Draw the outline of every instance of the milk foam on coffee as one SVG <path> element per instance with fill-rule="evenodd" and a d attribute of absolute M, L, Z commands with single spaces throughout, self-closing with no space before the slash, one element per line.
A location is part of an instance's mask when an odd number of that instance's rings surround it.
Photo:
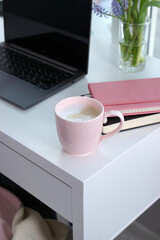
<path fill-rule="evenodd" d="M 73 105 L 72 105 L 65 107 L 62 109 L 61 110 L 60 114 L 59 114 L 62 118 L 67 120 L 79 122 L 84 121 L 90 120 L 98 116 L 99 114 L 99 113 L 94 107 L 82 104 L 75 104 Z"/>

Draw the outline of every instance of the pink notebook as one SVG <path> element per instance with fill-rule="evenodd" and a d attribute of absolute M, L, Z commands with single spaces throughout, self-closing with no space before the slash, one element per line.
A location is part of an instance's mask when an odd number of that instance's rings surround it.
<path fill-rule="evenodd" d="M 124 115 L 141 114 L 147 113 L 160 112 L 160 78 L 150 78 L 146 79 L 138 79 L 134 80 L 116 81 L 109 82 L 93 83 L 89 83 L 88 86 L 90 92 L 93 98 L 97 99 L 99 101 L 104 105 L 105 111 L 113 110 L 117 110 L 121 111 Z"/>

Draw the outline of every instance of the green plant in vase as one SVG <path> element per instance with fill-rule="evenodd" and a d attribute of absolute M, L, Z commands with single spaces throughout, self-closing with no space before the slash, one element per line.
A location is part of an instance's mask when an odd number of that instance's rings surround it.
<path fill-rule="evenodd" d="M 119 67 L 124 71 L 138 71 L 143 69 L 145 65 L 145 59 L 149 29 L 150 20 L 147 16 L 148 8 L 153 6 L 160 8 L 160 0 L 115 0 L 111 1 L 111 11 L 106 10 L 104 5 L 107 0 L 94 0 L 93 5 L 93 9 L 94 13 L 95 13 L 101 17 L 104 16 L 109 16 L 117 18 L 120 20 L 119 38 L 120 52 L 120 63 Z"/>

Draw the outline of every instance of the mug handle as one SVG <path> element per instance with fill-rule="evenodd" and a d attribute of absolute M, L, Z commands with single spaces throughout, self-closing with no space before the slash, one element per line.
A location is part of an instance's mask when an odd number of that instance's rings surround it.
<path fill-rule="evenodd" d="M 114 130 L 106 134 L 101 136 L 100 141 L 100 142 L 105 138 L 107 138 L 116 134 L 122 129 L 124 122 L 124 117 L 123 115 L 120 111 L 112 110 L 108 112 L 105 112 L 103 118 L 103 123 L 107 123 L 107 117 L 111 116 L 115 115 L 113 116 L 117 116 L 119 117 L 121 121 L 118 127 Z"/>

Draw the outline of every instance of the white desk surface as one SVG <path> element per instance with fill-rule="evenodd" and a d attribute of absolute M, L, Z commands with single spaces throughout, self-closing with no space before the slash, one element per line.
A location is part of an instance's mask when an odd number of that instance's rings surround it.
<path fill-rule="evenodd" d="M 116 157 L 123 153 L 154 130 L 158 131 L 160 125 L 155 125 L 150 127 L 132 130 L 131 131 L 123 132 L 109 139 L 104 140 L 94 153 L 85 157 L 75 157 L 63 151 L 59 142 L 56 130 L 54 112 L 54 108 L 57 102 L 64 98 L 83 94 L 88 92 L 87 84 L 90 82 L 105 81 L 111 81 L 124 79 L 128 79 L 156 77 L 160 77 L 160 69 L 158 66 L 160 63 L 160 59 L 147 59 L 147 67 L 143 72 L 135 73 L 123 73 L 118 69 L 116 64 L 108 62 L 107 55 L 108 55 L 107 48 L 105 52 L 101 45 L 100 47 L 103 52 L 99 51 L 96 56 L 96 51 L 91 52 L 90 60 L 91 62 L 88 75 L 83 79 L 39 104 L 26 111 L 21 110 L 2 100 L 0 100 L 1 117 L 0 118 L 0 129 L 6 136 L 6 142 L 8 142 L 8 137 L 15 140 L 10 142 L 10 147 L 14 147 L 16 151 L 22 151 L 23 155 L 25 150 L 27 155 L 32 149 L 37 164 L 43 164 L 46 169 L 50 172 L 52 167 L 55 166 L 70 174 L 80 181 L 85 181 L 110 162 Z M 98 40 L 94 42 L 94 50 L 99 49 Z M 35 156 L 37 154 L 41 156 L 41 160 Z M 15 142 L 22 144 L 24 148 L 18 146 L 20 145 Z M 48 161 L 44 161 L 45 158 Z"/>
<path fill-rule="evenodd" d="M 154 202 L 159 198 L 160 194 L 160 157 L 159 143 L 160 139 L 160 124 L 155 125 L 133 130 L 122 132 L 109 139 L 104 140 L 94 153 L 90 155 L 82 157 L 73 156 L 63 151 L 58 139 L 55 122 L 54 112 L 54 108 L 57 102 L 64 98 L 88 93 L 87 83 L 92 82 L 97 82 L 156 77 L 160 77 L 160 60 L 148 57 L 146 69 L 138 73 L 124 73 L 119 70 L 117 66 L 117 57 L 115 49 L 107 46 L 105 42 L 101 41 L 94 36 L 91 41 L 90 62 L 88 75 L 83 79 L 28 110 L 24 111 L 0 99 L 0 143 L 12 150 L 19 155 L 24 157 L 28 163 L 34 163 L 34 165 L 41 169 L 51 176 L 53 176 L 73 189 L 72 194 L 72 202 L 69 211 L 61 211 L 61 207 L 55 207 L 55 210 L 74 224 L 74 240 L 94 240 L 103 239 L 107 240 L 112 239 L 130 223 Z M 8 160 L 5 154 L 7 161 L 0 157 L 0 168 L 1 172 L 42 200 L 52 207 L 51 199 L 46 200 L 43 196 L 47 190 L 43 189 L 43 182 L 39 178 L 37 184 L 32 182 L 32 170 L 28 173 L 19 163 L 15 168 L 12 159 Z M 93 218 L 100 222 L 95 229 Z M 48 186 L 51 192 L 52 186 Z M 102 209 L 99 212 L 96 208 Z M 79 203 L 79 209 L 78 209 L 77 203 Z M 105 203 L 107 206 L 105 210 Z"/>

